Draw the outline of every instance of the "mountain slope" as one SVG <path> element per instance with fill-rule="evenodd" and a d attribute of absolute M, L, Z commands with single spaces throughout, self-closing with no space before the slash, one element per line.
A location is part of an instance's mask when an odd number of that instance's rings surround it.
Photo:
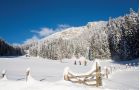
<path fill-rule="evenodd" d="M 74 56 L 78 58 L 82 56 L 86 57 L 88 59 L 92 60 L 96 58 L 112 58 L 117 60 L 120 59 L 131 59 L 140 57 L 138 55 L 139 51 L 138 50 L 139 46 L 138 48 L 139 39 L 138 41 L 139 27 L 139 18 L 138 13 L 137 13 L 132 10 L 130 10 L 130 14 L 125 14 L 127 15 L 123 16 L 117 18 L 109 19 L 109 21 L 104 21 L 90 22 L 85 26 L 78 27 L 74 27 L 68 28 L 64 30 L 53 34 L 38 41 L 35 41 L 29 44 L 28 45 L 29 54 L 32 56 L 34 56 L 52 59 L 54 60 L 66 58 L 71 58 Z"/>
<path fill-rule="evenodd" d="M 97 30 L 101 29 L 101 28 L 106 26 L 107 22 L 105 21 L 99 21 L 95 22 L 89 22 L 86 26 L 74 27 L 68 28 L 62 31 L 58 32 L 55 33 L 49 36 L 42 39 L 41 41 L 43 41 L 49 39 L 55 39 L 60 38 L 67 39 L 71 39 L 75 38 L 79 36 L 86 31 L 89 31 L 89 29 Z"/>

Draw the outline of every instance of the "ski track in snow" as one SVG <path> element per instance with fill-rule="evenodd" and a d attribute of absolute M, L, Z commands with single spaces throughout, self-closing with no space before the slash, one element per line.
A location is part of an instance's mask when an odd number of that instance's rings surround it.
<path fill-rule="evenodd" d="M 98 88 L 89 86 L 84 86 L 86 85 L 72 83 L 68 81 L 64 81 L 63 78 L 64 67 L 69 67 L 73 72 L 80 73 L 85 73 L 89 71 L 91 69 L 93 62 L 88 62 L 87 66 L 81 65 L 74 65 L 74 60 L 72 60 L 64 59 L 62 63 L 58 60 L 50 60 L 42 59 L 31 57 L 26 58 L 28 57 L 21 56 L 23 57 L 4 58 L 0 58 L 0 72 L 2 72 L 5 68 L 6 72 L 7 79 L 0 79 L 0 90 L 64 90 L 94 90 L 138 90 L 139 88 L 139 73 L 138 69 L 139 70 L 138 66 L 130 68 L 129 70 L 123 69 L 122 70 L 122 71 L 117 70 L 112 73 L 109 77 L 108 79 L 103 78 L 103 86 Z M 107 67 L 111 65 L 117 66 L 118 65 L 122 67 L 125 67 L 125 64 L 130 63 L 134 63 L 132 62 L 139 63 L 135 60 L 133 61 L 129 61 L 119 62 L 117 63 L 112 61 L 106 60 L 108 61 L 100 61 L 100 62 L 102 69 L 106 66 Z M 26 82 L 25 80 L 25 76 L 26 70 L 29 66 L 31 69 L 31 75 L 30 79 Z M 1 78 L 1 73 L 0 76 Z"/>

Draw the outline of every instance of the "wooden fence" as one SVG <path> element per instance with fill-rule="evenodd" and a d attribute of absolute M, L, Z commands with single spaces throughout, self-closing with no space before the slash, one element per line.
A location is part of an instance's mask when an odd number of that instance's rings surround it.
<path fill-rule="evenodd" d="M 96 70 L 93 70 L 91 73 L 83 75 L 76 75 L 70 72 L 68 72 L 65 74 L 64 75 L 64 80 L 74 82 L 72 83 L 77 83 L 84 84 L 90 86 L 94 86 L 99 87 L 97 86 L 102 86 L 102 79 L 101 68 L 96 61 Z"/>
<path fill-rule="evenodd" d="M 108 66 L 102 69 L 104 72 L 101 72 L 101 66 L 99 66 L 99 65 L 96 61 L 96 69 L 91 72 L 91 73 L 83 75 L 84 74 L 78 75 L 77 75 L 69 71 L 65 74 L 64 75 L 64 80 L 69 81 L 75 83 L 84 84 L 90 86 L 95 86 L 97 87 L 102 86 L 102 82 L 103 78 L 104 78 L 108 79 L 110 74 L 114 72 L 118 71 L 122 69 L 123 70 L 129 70 L 133 67 L 135 70 L 136 63 L 133 63 L 133 65 L 129 63 L 129 64 L 122 65 L 120 64 L 116 64 L 116 66 Z"/>

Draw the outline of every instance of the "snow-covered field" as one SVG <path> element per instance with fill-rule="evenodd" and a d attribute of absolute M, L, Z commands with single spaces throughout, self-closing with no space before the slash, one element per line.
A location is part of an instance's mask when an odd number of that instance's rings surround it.
<path fill-rule="evenodd" d="M 69 67 L 73 72 L 82 73 L 88 72 L 91 68 L 94 62 L 88 61 L 87 66 L 76 64 L 78 65 L 74 65 L 74 60 L 75 59 L 71 60 L 66 59 L 61 62 L 58 60 L 52 60 L 42 59 L 30 57 L 26 57 L 22 56 L 23 57 L 14 57 L 0 58 L 0 72 L 2 72 L 5 68 L 6 72 L 7 79 L 0 79 L 0 90 L 138 90 L 139 88 L 139 75 L 138 60 L 128 61 L 115 62 L 107 60 L 108 61 L 100 61 L 101 67 L 103 71 L 104 67 L 110 67 L 108 66 L 116 67 L 111 74 L 110 74 L 108 79 L 104 78 L 103 81 L 103 86 L 98 88 L 90 86 L 84 86 L 86 85 L 72 83 L 68 81 L 63 80 L 63 74 L 65 67 Z M 31 76 L 27 82 L 26 83 L 25 77 L 26 73 L 26 69 L 29 68 L 30 66 L 31 72 Z M 126 68 L 126 64 L 130 64 L 133 66 L 130 66 L 127 70 Z M 1 78 L 1 73 L 0 76 Z"/>

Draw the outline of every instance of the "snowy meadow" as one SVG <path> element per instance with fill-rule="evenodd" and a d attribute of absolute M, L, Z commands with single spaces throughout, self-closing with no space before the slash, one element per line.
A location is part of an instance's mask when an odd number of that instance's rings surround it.
<path fill-rule="evenodd" d="M 126 61 L 115 62 L 110 60 L 105 60 L 107 61 L 100 60 L 100 62 L 99 63 L 102 69 L 102 73 L 104 73 L 104 69 L 108 67 L 108 68 L 113 67 L 110 69 L 112 69 L 110 73 L 108 78 L 104 77 L 102 81 L 103 81 L 103 86 L 98 87 L 92 86 L 88 86 L 81 84 L 77 84 L 67 81 L 66 82 L 63 78 L 64 69 L 67 67 L 71 68 L 69 69 L 76 73 L 85 73 L 89 71 L 92 67 L 96 67 L 92 65 L 94 65 L 95 61 L 88 61 L 86 67 L 82 62 L 80 66 L 78 62 L 82 60 L 79 59 L 63 59 L 61 63 L 59 60 L 49 60 L 40 58 L 28 57 L 23 56 L 21 57 L 0 58 L 0 71 L 1 73 L 4 69 L 6 72 L 6 77 L 2 78 L 2 76 L 1 75 L 0 84 L 0 90 L 47 90 L 63 90 L 61 89 L 70 90 L 93 90 L 91 89 L 100 90 L 138 90 L 139 88 L 138 84 L 139 84 L 139 74 L 138 60 Z M 29 68 L 30 68 L 31 72 L 31 76 L 29 76 L 29 78 L 26 82 L 26 69 Z M 74 64 L 75 60 L 77 61 L 77 64 L 76 65 Z"/>

